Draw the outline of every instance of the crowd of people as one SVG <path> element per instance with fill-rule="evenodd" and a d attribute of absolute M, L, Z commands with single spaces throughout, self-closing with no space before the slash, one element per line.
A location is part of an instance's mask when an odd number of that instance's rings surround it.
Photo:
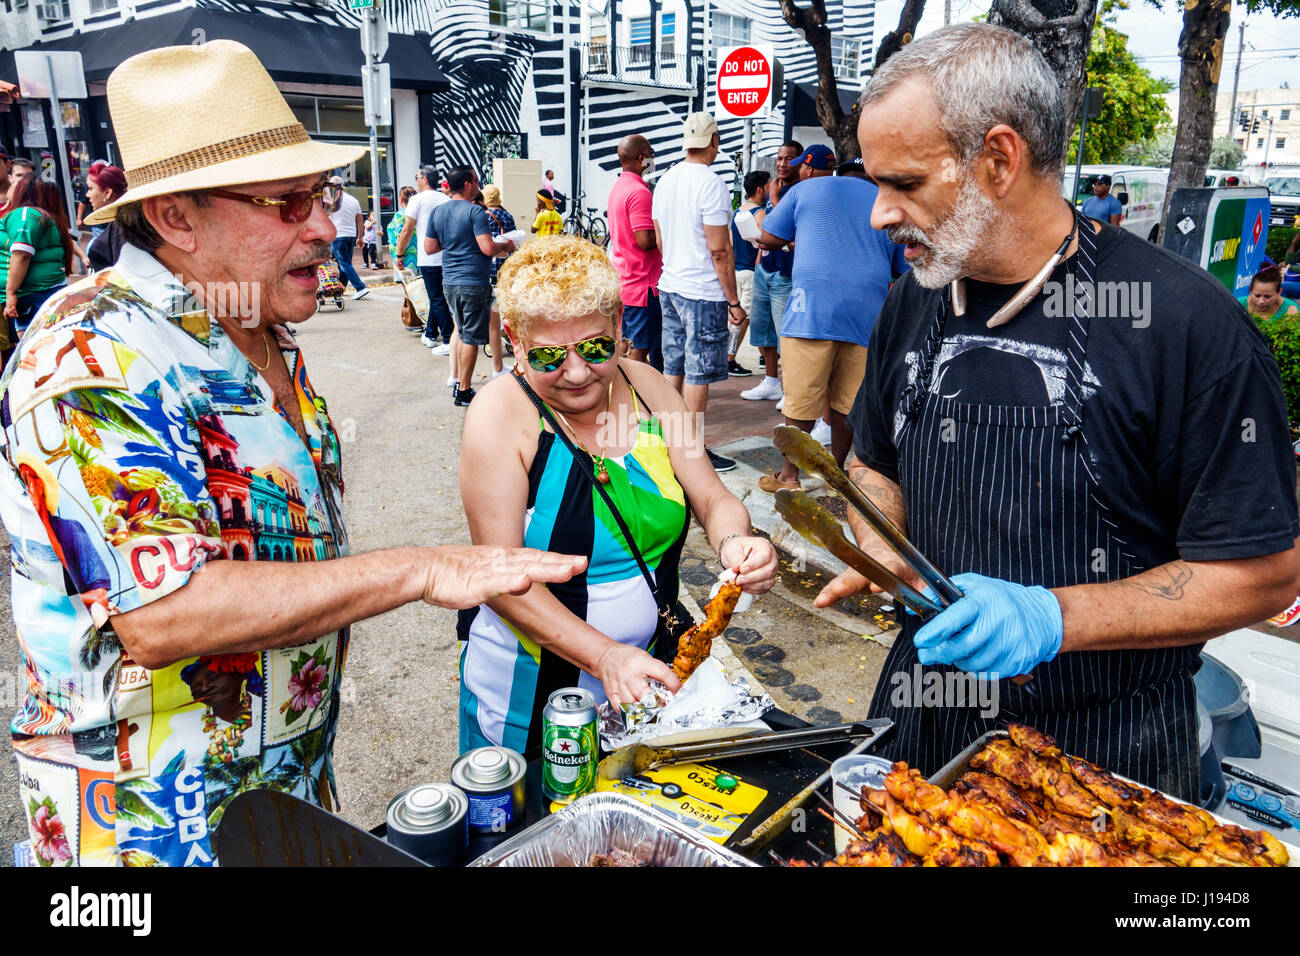
<path fill-rule="evenodd" d="M 817 145 L 781 144 L 773 175 L 746 173 L 740 209 L 712 167 L 721 147 L 714 117 L 695 112 L 682 124 L 684 159 L 647 184 L 656 153 L 642 135 L 619 142 L 620 176 L 609 197 L 610 249 L 551 231 L 557 196 L 551 176 L 539 191 L 529 240 L 470 166 L 421 170 L 389 237 L 394 263 L 414 263 L 429 304 L 422 343 L 449 358 L 451 401 L 465 408 L 459 489 L 473 546 L 406 547 L 351 555 L 342 508 L 343 447 L 291 328 L 316 311 L 317 268 L 368 237 L 366 222 L 332 172 L 357 160 L 361 147 L 312 141 L 253 52 L 231 40 L 156 49 L 126 59 L 107 82 L 125 178 L 99 174 L 84 224 L 115 228 L 119 252 L 109 268 L 69 285 L 74 251 L 59 203 L 30 174 L 9 185 L 4 212 L 5 312 L 13 355 L 0 385 L 0 511 L 12 542 L 12 605 L 27 683 L 12 729 L 34 851 L 44 863 L 213 864 L 211 833 L 235 795 L 253 784 L 333 806 L 333 756 L 351 624 L 415 601 L 460 610 L 459 750 L 492 743 L 534 753 L 549 692 L 578 683 L 617 707 L 641 699 L 651 679 L 679 688 L 668 665 L 686 621 L 678 612 L 678 562 L 693 518 L 724 569 L 750 594 L 775 586 L 778 554 L 718 475 L 735 464 L 705 446 L 710 387 L 738 375 L 742 335 L 759 350 L 763 379 L 741 398 L 777 402 L 790 425 L 823 432 L 851 479 L 963 592 L 927 622 L 904 614 L 884 673 L 975 674 L 998 685 L 1002 710 L 1057 738 L 1062 749 L 1186 800 L 1200 792 L 1194 675 L 1204 640 L 1280 612 L 1300 590 L 1295 470 L 1278 367 L 1243 309 L 1214 278 L 1163 249 L 1078 211 L 1059 194 L 1069 124 L 1056 76 L 1029 40 L 998 26 L 962 23 L 915 39 L 875 71 L 860 100 L 859 163 Z M 869 713 L 895 722 L 882 754 L 931 774 L 999 720 L 974 701 L 905 707 L 880 680 Z M 1087 290 L 1100 283 L 1152 283 L 1148 322 L 1094 321 Z M 851 511 L 860 548 L 922 590 L 926 585 Z M 255 315 L 204 293 L 234 279 L 262 290 Z M 852 570 L 825 585 L 818 606 L 878 588 Z M 475 390 L 476 357 L 485 344 L 501 372 L 508 341 L 513 364 Z M 1278 316 L 1276 283 L 1263 276 L 1249 306 Z M 789 463 L 762 482 L 768 492 L 797 487 L 800 473 Z M 1060 288 L 1083 290 L 1064 320 L 1050 303 Z"/>

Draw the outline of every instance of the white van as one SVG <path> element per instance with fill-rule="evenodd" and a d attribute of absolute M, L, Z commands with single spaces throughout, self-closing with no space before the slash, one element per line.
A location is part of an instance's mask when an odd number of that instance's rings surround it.
<path fill-rule="evenodd" d="M 1066 168 L 1062 186 L 1062 195 L 1080 205 L 1093 195 L 1093 184 L 1099 175 L 1106 174 L 1111 177 L 1111 195 L 1118 199 L 1123 209 L 1123 217 L 1119 226 L 1151 242 L 1156 240 L 1168 182 L 1168 170 L 1152 167 L 1111 165 L 1084 165 L 1081 169 L 1080 181 L 1076 188 L 1073 166 Z"/>

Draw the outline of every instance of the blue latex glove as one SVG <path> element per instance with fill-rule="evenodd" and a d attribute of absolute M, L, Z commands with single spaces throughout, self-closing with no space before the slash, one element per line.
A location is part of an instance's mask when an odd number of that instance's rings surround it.
<path fill-rule="evenodd" d="M 968 672 L 987 672 L 995 679 L 1027 674 L 1038 664 L 1051 660 L 1059 653 L 1063 638 L 1063 621 L 1059 602 L 1051 592 L 1039 586 L 1028 587 L 993 578 L 968 573 L 955 576 L 952 581 L 964 592 L 964 597 L 925 624 L 913 639 L 922 665 L 949 664 Z"/>

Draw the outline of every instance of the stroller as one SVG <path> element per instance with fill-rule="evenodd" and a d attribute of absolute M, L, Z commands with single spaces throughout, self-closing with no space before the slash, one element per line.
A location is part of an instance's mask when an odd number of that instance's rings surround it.
<path fill-rule="evenodd" d="M 345 287 L 340 277 L 337 265 L 334 261 L 330 260 L 321 264 L 317 269 L 318 286 L 317 295 L 317 312 L 323 307 L 327 298 L 333 298 L 337 309 L 341 311 L 344 307 L 343 296 Z"/>

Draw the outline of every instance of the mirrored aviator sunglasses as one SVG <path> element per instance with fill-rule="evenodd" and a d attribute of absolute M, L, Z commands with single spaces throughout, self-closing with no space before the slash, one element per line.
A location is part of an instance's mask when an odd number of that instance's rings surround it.
<path fill-rule="evenodd" d="M 580 358 L 590 364 L 601 364 L 607 361 L 614 355 L 616 344 L 615 339 L 609 335 L 601 335 L 569 345 L 534 346 L 527 351 L 527 359 L 531 367 L 536 371 L 550 373 L 561 367 L 565 361 L 570 348 L 576 351 Z"/>
<path fill-rule="evenodd" d="M 291 223 L 303 222 L 310 217 L 316 201 L 324 195 L 322 189 L 288 192 L 276 197 L 255 196 L 216 188 L 205 190 L 210 195 L 253 204 L 264 207 L 277 207 L 282 222 Z"/>

